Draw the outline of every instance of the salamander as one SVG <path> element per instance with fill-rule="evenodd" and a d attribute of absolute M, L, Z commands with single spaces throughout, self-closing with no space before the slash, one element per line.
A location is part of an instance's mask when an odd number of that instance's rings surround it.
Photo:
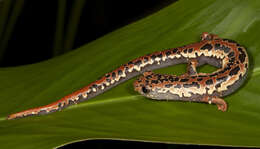
<path fill-rule="evenodd" d="M 7 119 L 13 119 L 36 115 L 42 115 L 47 114 L 61 110 L 69 106 L 92 98 L 103 93 L 108 90 L 136 76 L 143 74 L 134 83 L 134 89 L 145 97 L 158 100 L 174 100 L 212 103 L 217 105 L 219 110 L 223 111 L 227 111 L 227 103 L 221 98 L 230 94 L 237 90 L 243 83 L 247 77 L 249 65 L 248 55 L 245 48 L 233 40 L 227 39 L 222 39 L 216 35 L 205 32 L 201 34 L 201 41 L 180 47 L 163 50 L 142 56 L 122 65 L 111 72 L 106 74 L 99 79 L 80 89 L 64 97 L 59 100 L 47 105 L 30 109 L 9 115 Z M 178 64 L 187 63 L 187 72 L 184 74 L 179 76 L 162 74 L 157 74 L 150 71 Z M 195 68 L 205 64 L 209 64 L 218 68 L 217 70 L 211 73 L 197 73 Z"/>

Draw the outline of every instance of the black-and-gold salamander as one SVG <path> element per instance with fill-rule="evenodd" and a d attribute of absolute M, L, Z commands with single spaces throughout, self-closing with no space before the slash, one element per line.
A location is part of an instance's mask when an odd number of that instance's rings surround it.
<path fill-rule="evenodd" d="M 78 103 L 92 98 L 123 82 L 141 74 L 144 74 L 134 82 L 134 87 L 137 92 L 149 98 L 159 100 L 172 100 L 187 101 L 202 102 L 216 104 L 219 110 L 223 111 L 227 111 L 227 104 L 221 97 L 226 96 L 234 92 L 242 85 L 246 78 L 248 72 L 249 64 L 248 55 L 245 48 L 232 40 L 219 38 L 217 35 L 202 33 L 200 42 L 191 44 L 177 48 L 168 49 L 163 51 L 155 52 L 135 59 L 123 65 L 111 72 L 106 74 L 98 80 L 91 83 L 85 87 L 53 103 L 44 106 L 31 109 L 9 115 L 6 119 L 14 119 L 34 115 L 41 115 L 46 114 L 60 110 L 70 105 Z M 152 70 L 183 63 L 188 63 L 187 73 L 180 76 L 159 74 L 156 74 L 150 71 Z M 196 68 L 204 64 L 209 64 L 218 68 L 217 70 L 211 73 L 197 73 Z"/>

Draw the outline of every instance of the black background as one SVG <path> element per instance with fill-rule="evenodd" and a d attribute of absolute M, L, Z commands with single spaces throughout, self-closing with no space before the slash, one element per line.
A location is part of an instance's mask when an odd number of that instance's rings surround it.
<path fill-rule="evenodd" d="M 22 12 L 18 18 L 10 40 L 7 49 L 5 53 L 3 62 L 1 62 L 0 66 L 4 67 L 9 66 L 13 66 L 29 64 L 52 58 L 52 54 L 56 24 L 58 4 L 57 0 L 25 0 L 25 3 Z M 175 1 L 176 0 L 123 0 L 119 1 L 115 0 L 87 0 L 84 6 L 78 26 L 75 42 L 73 49 L 92 41 L 116 29 L 128 24 L 157 11 L 161 8 L 166 6 Z M 67 0 L 67 5 L 65 22 L 68 22 L 69 15 L 73 4 L 73 0 Z"/>

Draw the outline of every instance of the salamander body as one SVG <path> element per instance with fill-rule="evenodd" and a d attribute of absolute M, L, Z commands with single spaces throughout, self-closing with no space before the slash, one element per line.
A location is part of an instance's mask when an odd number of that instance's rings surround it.
<path fill-rule="evenodd" d="M 177 48 L 173 48 L 145 55 L 130 61 L 111 72 L 106 74 L 102 77 L 83 88 L 70 94 L 55 102 L 47 105 L 27 110 L 9 115 L 6 119 L 14 119 L 34 115 L 41 115 L 46 114 L 60 110 L 70 105 L 78 103 L 92 98 L 118 85 L 123 82 L 141 74 L 144 74 L 134 82 L 134 87 L 137 92 L 149 98 L 159 100 L 175 100 L 201 102 L 212 103 L 217 105 L 219 110 L 223 111 L 227 111 L 227 104 L 221 97 L 231 94 L 241 86 L 246 78 L 248 72 L 249 64 L 248 55 L 244 47 L 232 40 L 219 38 L 217 35 L 202 33 L 200 42 L 191 44 Z M 180 76 L 157 74 L 150 72 L 153 70 L 174 65 L 188 62 L 187 73 Z M 217 67 L 219 69 L 214 72 L 210 73 L 197 73 L 196 68 L 204 64 L 209 64 Z"/>

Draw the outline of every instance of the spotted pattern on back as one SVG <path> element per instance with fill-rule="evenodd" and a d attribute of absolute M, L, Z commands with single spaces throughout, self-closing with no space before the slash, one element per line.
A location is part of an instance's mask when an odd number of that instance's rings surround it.
<path fill-rule="evenodd" d="M 222 39 L 215 35 L 204 33 L 202 33 L 200 42 L 191 44 L 176 48 L 172 48 L 162 51 L 156 52 L 134 59 L 119 67 L 111 72 L 106 74 L 99 79 L 91 83 L 85 87 L 66 96 L 57 101 L 47 105 L 27 110 L 9 115 L 6 119 L 14 119 L 34 115 L 41 115 L 51 113 L 62 109 L 69 106 L 92 98 L 123 82 L 143 73 L 145 73 L 135 81 L 134 86 L 136 91 L 147 97 L 154 99 L 160 99 L 164 98 L 172 100 L 190 100 L 190 101 L 223 103 L 219 108 L 222 109 L 227 106 L 221 101 L 216 97 L 221 97 L 232 93 L 240 86 L 245 79 L 249 65 L 248 56 L 244 47 L 232 40 L 226 39 Z M 149 71 L 156 69 L 165 67 L 181 63 L 189 63 L 189 60 L 198 60 L 198 64 L 202 64 L 206 63 L 218 65 L 221 64 L 221 68 L 212 73 L 200 73 L 193 75 L 186 74 L 179 76 L 172 75 L 156 74 Z"/>

